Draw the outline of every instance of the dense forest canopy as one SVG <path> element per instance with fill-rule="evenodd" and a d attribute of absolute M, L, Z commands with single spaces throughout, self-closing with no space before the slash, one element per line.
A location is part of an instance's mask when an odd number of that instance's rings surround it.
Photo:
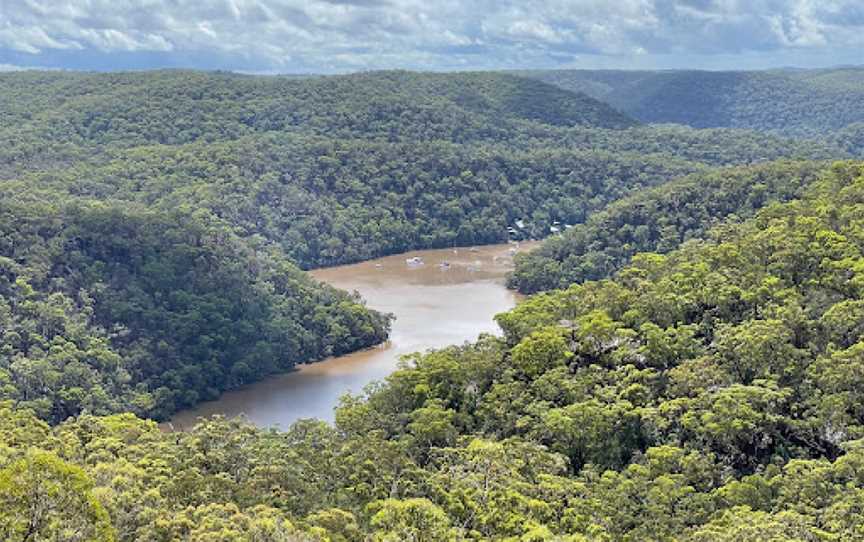
<path fill-rule="evenodd" d="M 579 223 L 590 213 L 637 188 L 661 184 L 670 178 L 705 168 L 702 163 L 637 153 L 552 149 L 515 150 L 497 147 L 470 148 L 445 142 L 417 144 L 268 136 L 220 144 L 148 147 L 134 150 L 100 167 L 85 166 L 24 176 L 20 180 L 2 183 L 6 194 L 31 199 L 36 186 L 41 198 L 60 193 L 67 197 L 87 197 L 138 202 L 168 210 L 180 205 L 206 208 L 233 226 L 244 236 L 260 235 L 280 245 L 287 255 L 304 267 L 345 263 L 417 248 L 457 246 L 507 241 L 508 227 L 521 218 L 528 221 L 524 236 L 543 237 L 554 220 Z"/>
<path fill-rule="evenodd" d="M 749 72 L 570 72 L 426 74 L 398 71 L 326 77 L 268 77 L 186 71 L 111 73 L 0 73 L 0 539 L 17 541 L 186 541 L 539 540 L 585 541 L 864 540 L 862 371 L 864 164 L 830 161 L 861 156 L 864 143 L 859 70 Z M 334 426 L 310 419 L 279 433 L 217 418 L 186 433 L 162 433 L 153 421 L 229 389 L 307 362 L 377 344 L 386 339 L 391 318 L 367 308 L 362 298 L 315 282 L 301 270 L 415 249 L 547 237 L 541 249 L 519 259 L 510 285 L 536 295 L 497 319 L 505 335 L 410 357 L 387 380 L 341 402 Z"/>
<path fill-rule="evenodd" d="M 720 168 L 685 176 L 614 202 L 601 211 L 590 216 L 587 221 L 548 239 L 537 249 L 517 257 L 515 270 L 507 282 L 524 294 L 564 287 L 574 283 L 606 278 L 628 263 L 633 256 L 641 252 L 665 253 L 675 249 L 685 241 L 702 237 L 713 226 L 722 221 L 747 218 L 769 203 L 792 199 L 816 180 L 824 166 L 817 162 L 797 162 L 781 161 L 752 166 Z"/>
<path fill-rule="evenodd" d="M 4 165 L 30 168 L 82 159 L 93 160 L 113 149 L 126 149 L 149 144 L 174 145 L 195 142 L 229 141 L 256 133 L 297 133 L 343 139 L 361 138 L 388 141 L 506 141 L 526 124 L 618 128 L 636 125 L 635 121 L 585 94 L 571 92 L 540 82 L 497 73 L 427 74 L 404 72 L 380 72 L 332 77 L 255 77 L 232 74 L 183 71 L 105 74 L 34 72 L 0 74 L 0 140 Z"/>
<path fill-rule="evenodd" d="M 625 71 L 603 70 L 562 70 L 517 72 L 523 75 L 557 85 L 562 88 L 581 92 L 605 102 L 637 120 L 648 123 L 677 123 L 699 128 L 716 127 L 747 128 L 797 137 L 825 136 L 828 140 L 840 136 L 834 133 L 864 121 L 864 110 L 860 107 L 864 97 L 864 67 L 845 67 L 819 70 L 709 71 Z"/>
<path fill-rule="evenodd" d="M 292 367 L 296 363 L 315 360 L 376 344 L 387 338 L 388 318 L 367 309 L 359 298 L 313 282 L 278 252 L 243 241 L 205 213 L 162 211 L 125 202 L 26 203 L 6 198 L 0 200 L 0 349 L 0 395 L 36 412 L 43 419 L 58 422 L 82 412 L 101 414 L 127 411 L 161 418 L 179 408 L 217 397 L 222 391 Z"/>
<path fill-rule="evenodd" d="M 138 74 L 0 73 L 0 114 L 9 120 L 0 131 L 0 174 L 5 194 L 27 197 L 36 189 L 71 197 L 133 201 L 168 210 L 181 205 L 205 208 L 247 237 L 257 234 L 278 245 L 301 268 L 352 262 L 411 249 L 467 245 L 546 236 L 555 224 L 578 224 L 605 205 L 636 190 L 712 166 L 754 163 L 786 157 L 805 159 L 842 158 L 855 148 L 854 137 L 843 146 L 771 137 L 747 130 L 696 130 L 679 126 L 642 126 L 595 99 L 534 80 L 496 73 L 425 74 L 405 72 L 381 72 L 333 77 L 288 78 L 177 71 Z M 511 233 L 517 221 L 527 225 Z"/>
<path fill-rule="evenodd" d="M 312 421 L 300 422 L 286 432 L 262 431 L 238 421 L 211 420 L 184 434 L 162 434 L 154 424 L 129 415 L 77 417 L 52 428 L 26 410 L 0 405 L 0 524 L 7 539 L 18 539 L 31 528 L 48 540 L 72 528 L 93 540 L 557 540 L 808 541 L 861 539 L 864 417 L 861 393 L 864 244 L 864 163 L 839 163 L 800 185 L 800 197 L 767 205 L 744 222 L 723 222 L 669 254 L 642 253 L 611 277 L 536 296 L 497 318 L 506 335 L 416 356 L 379 385 L 342 402 L 334 426 Z M 45 495 L 45 512 L 32 521 L 35 495 Z M 802 175 L 801 166 L 785 165 L 791 173 Z"/>

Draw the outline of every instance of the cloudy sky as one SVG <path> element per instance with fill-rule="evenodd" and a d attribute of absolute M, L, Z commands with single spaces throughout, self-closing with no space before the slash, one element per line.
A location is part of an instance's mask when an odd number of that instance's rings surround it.
<path fill-rule="evenodd" d="M 864 0 L 0 0 L 0 69 L 35 67 L 102 70 L 183 67 L 276 73 L 340 72 L 387 68 L 444 70 L 518 68 L 675 68 L 742 69 L 787 66 L 812 67 L 864 63 Z"/>

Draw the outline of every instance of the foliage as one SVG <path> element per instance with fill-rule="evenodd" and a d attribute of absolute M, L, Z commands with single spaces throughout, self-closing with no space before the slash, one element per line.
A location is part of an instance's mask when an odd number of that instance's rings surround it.
<path fill-rule="evenodd" d="M 50 428 L 29 411 L 0 404 L 0 484 L 14 484 L 17 505 L 0 507 L 0 525 L 11 530 L 39 516 L 21 503 L 61 475 L 74 479 L 58 495 L 75 502 L 52 510 L 58 515 L 82 508 L 106 513 L 116 540 L 556 540 L 575 541 L 688 540 L 861 540 L 864 471 L 861 309 L 864 262 L 864 164 L 840 162 L 805 188 L 799 198 L 766 206 L 746 221 L 721 224 L 669 254 L 640 254 L 612 278 L 537 295 L 497 318 L 506 335 L 411 357 L 383 383 L 342 401 L 335 427 L 308 419 L 283 432 L 257 429 L 241 421 L 206 420 L 187 433 L 161 433 L 154 423 L 127 414 L 103 417 L 83 415 Z M 29 466 L 37 457 L 53 465 L 37 476 Z"/>
<path fill-rule="evenodd" d="M 837 158 L 860 152 L 857 71 L 737 74 L 591 74 L 587 92 L 625 92 L 636 117 L 719 127 L 747 127 L 800 137 L 835 131 L 828 142 L 795 141 L 738 129 L 646 126 L 583 94 L 511 75 L 385 72 L 332 77 L 286 78 L 178 71 L 141 74 L 16 73 L 0 75 L 0 512 L 0 535 L 9 540 L 229 541 L 498 540 L 862 540 L 864 468 L 864 298 L 864 166 L 769 160 Z M 408 249 L 539 237 L 571 225 L 564 235 L 520 262 L 513 282 L 525 291 L 565 287 L 536 296 L 497 318 L 505 335 L 409 357 L 383 382 L 342 401 L 334 425 L 307 419 L 282 432 L 258 429 L 240 420 L 207 419 L 187 433 L 162 433 L 153 420 L 222 391 L 302 363 L 384 341 L 390 317 L 368 310 L 358 297 L 314 282 L 298 268 L 349 262 Z M 697 98 L 710 106 L 693 113 Z"/>
<path fill-rule="evenodd" d="M 632 126 L 636 122 L 588 96 L 574 94 L 543 83 L 498 73 L 427 74 L 393 71 L 330 77 L 257 77 L 218 72 L 160 71 L 142 73 L 82 73 L 36 72 L 0 75 L 0 141 L 3 149 L 0 161 L 7 171 L 100 159 L 114 150 L 150 145 L 180 145 L 195 142 L 229 141 L 254 134 L 292 133 L 341 139 L 375 139 L 385 141 L 505 141 L 524 124 L 578 125 L 613 128 Z"/>
<path fill-rule="evenodd" d="M 697 130 L 671 126 L 643 127 L 592 98 L 529 79 L 494 73 L 429 74 L 392 72 L 309 78 L 258 77 L 180 71 L 137 74 L 0 73 L 0 118 L 8 119 L 0 131 L 0 175 L 3 193 L 21 198 L 85 198 L 131 201 L 165 210 L 206 208 L 244 236 L 260 235 L 276 245 L 303 268 L 352 262 L 418 248 L 434 248 L 546 237 L 552 227 L 579 223 L 606 205 L 637 190 L 718 165 L 746 164 L 786 157 L 821 159 L 845 157 L 850 144 L 799 142 L 738 130 Z"/>
<path fill-rule="evenodd" d="M 265 375 L 289 369 L 296 363 L 356 350 L 385 340 L 389 319 L 366 309 L 358 297 L 315 283 L 275 251 L 245 243 L 207 214 L 143 209 L 136 205 L 89 203 L 28 204 L 8 199 L 0 201 L 0 314 L 0 396 L 37 411 L 42 418 L 56 422 L 83 412 L 102 414 L 123 411 L 159 417 Z"/>
<path fill-rule="evenodd" d="M 824 167 L 818 163 L 782 161 L 754 166 L 718 169 L 686 176 L 618 200 L 561 235 L 548 238 L 538 249 L 518 256 L 515 269 L 507 284 L 525 294 L 567 286 L 573 283 L 606 278 L 628 263 L 631 257 L 640 252 L 667 253 L 687 240 L 701 238 L 713 226 L 725 220 L 748 218 L 761 208 L 774 202 L 790 200 L 815 181 Z"/>

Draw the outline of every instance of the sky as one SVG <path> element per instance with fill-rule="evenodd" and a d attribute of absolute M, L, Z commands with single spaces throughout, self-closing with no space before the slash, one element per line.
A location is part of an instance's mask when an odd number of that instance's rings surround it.
<path fill-rule="evenodd" d="M 425 70 L 593 68 L 656 69 L 756 69 L 776 67 L 824 67 L 864 63 L 864 0 L 102 0 L 0 0 L 0 70 L 39 68 L 87 70 L 132 70 L 158 68 L 220 69 L 256 73 L 335 73 L 392 68 Z"/>

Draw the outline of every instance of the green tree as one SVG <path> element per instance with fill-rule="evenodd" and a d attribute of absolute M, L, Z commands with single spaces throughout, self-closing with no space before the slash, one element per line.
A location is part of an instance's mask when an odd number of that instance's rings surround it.
<path fill-rule="evenodd" d="M 59 542 L 105 542 L 115 540 L 115 535 L 108 514 L 93 493 L 93 483 L 81 468 L 68 464 L 52 453 L 33 449 L 24 457 L 0 470 L 0 536 L 10 542 L 27 542 L 39 540 L 55 540 Z"/>
<path fill-rule="evenodd" d="M 372 514 L 370 521 L 371 525 L 374 530 L 373 539 L 377 541 L 386 542 L 406 541 L 411 542 L 442 542 L 455 540 L 456 536 L 447 517 L 441 509 L 426 499 L 388 499 L 383 501 L 378 501 L 370 504 L 369 509 Z"/>

